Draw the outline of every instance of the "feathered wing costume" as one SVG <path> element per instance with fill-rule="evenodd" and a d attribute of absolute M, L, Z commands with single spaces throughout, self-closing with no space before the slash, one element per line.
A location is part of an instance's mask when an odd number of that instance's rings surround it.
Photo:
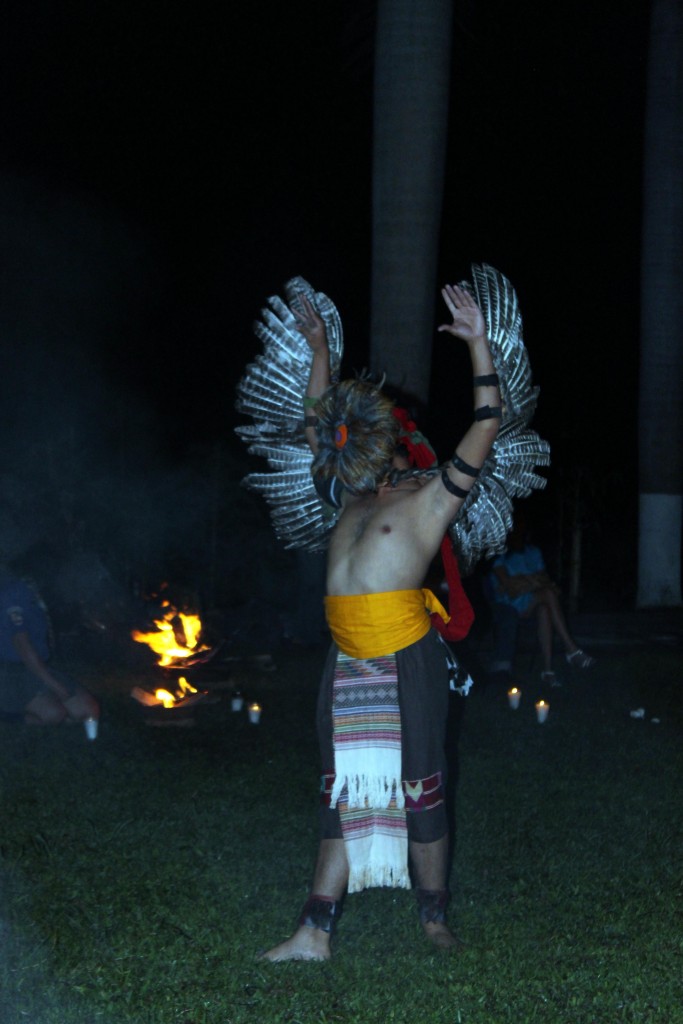
<path fill-rule="evenodd" d="M 535 411 L 540 388 L 532 386 L 531 368 L 522 333 L 522 320 L 516 293 L 508 279 L 492 266 L 472 264 L 472 283 L 461 282 L 474 296 L 484 315 L 492 358 L 498 376 L 502 405 L 502 419 L 498 435 L 475 483 L 449 528 L 463 573 L 470 572 L 481 557 L 490 557 L 505 550 L 507 536 L 512 526 L 512 502 L 514 498 L 528 497 L 533 490 L 545 488 L 547 480 L 535 472 L 536 468 L 550 464 L 550 446 L 528 426 Z"/>
<path fill-rule="evenodd" d="M 243 483 L 264 496 L 269 505 L 276 534 L 286 547 L 320 551 L 325 550 L 335 519 L 316 494 L 310 470 L 313 456 L 304 436 L 303 401 L 309 378 L 312 353 L 289 307 L 303 293 L 317 310 L 325 323 L 330 353 L 332 381 L 338 376 L 343 350 L 343 335 L 340 317 L 332 301 L 299 276 L 285 284 L 286 302 L 272 296 L 253 329 L 263 344 L 263 352 L 249 365 L 238 387 L 237 410 L 253 418 L 253 425 L 236 427 L 236 432 L 248 445 L 249 453 L 265 457 L 271 470 L 247 475 Z M 532 386 L 530 366 L 522 335 L 522 320 L 515 291 L 509 281 L 492 266 L 472 265 L 472 282 L 461 282 L 474 296 L 484 314 L 494 366 L 499 377 L 503 411 L 499 433 L 479 475 L 449 529 L 463 573 L 470 571 L 481 557 L 490 557 L 504 550 L 507 536 L 512 526 L 512 501 L 544 487 L 547 481 L 535 472 L 537 467 L 549 465 L 549 445 L 528 427 L 536 406 L 539 389 Z"/>
<path fill-rule="evenodd" d="M 245 486 L 263 495 L 269 505 L 276 535 L 289 548 L 301 547 L 311 551 L 322 551 L 327 547 L 328 537 L 335 520 L 329 515 L 314 488 L 311 473 L 312 453 L 305 438 L 303 400 L 309 380 L 312 352 L 298 328 L 290 307 L 302 293 L 316 309 L 325 324 L 329 350 L 331 380 L 337 380 L 343 352 L 343 330 L 337 309 L 327 296 L 314 290 L 302 277 L 295 277 L 285 284 L 286 303 L 276 296 L 268 298 L 269 307 L 261 311 L 261 320 L 254 323 L 254 332 L 263 344 L 263 352 L 250 364 L 238 386 L 237 410 L 253 418 L 253 425 L 236 427 L 236 432 L 248 445 L 248 451 L 267 460 L 270 472 L 250 473 L 243 481 Z"/>

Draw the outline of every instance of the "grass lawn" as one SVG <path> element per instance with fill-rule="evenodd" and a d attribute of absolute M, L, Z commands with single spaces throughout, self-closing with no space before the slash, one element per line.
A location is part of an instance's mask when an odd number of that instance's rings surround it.
<path fill-rule="evenodd" d="M 99 738 L 89 743 L 80 725 L 45 731 L 0 724 L 0 1023 L 5 1024 L 234 1024 L 238 1022 L 437 1022 L 441 1024 L 683 1023 L 682 659 L 678 650 L 615 650 L 604 654 L 595 670 L 550 693 L 551 715 L 543 726 L 534 719 L 535 682 L 522 678 L 522 707 L 510 711 L 504 693 L 480 689 L 467 698 L 462 728 L 451 920 L 463 944 L 458 953 L 438 953 L 423 940 L 410 891 L 374 890 L 348 897 L 330 964 L 269 964 L 257 962 L 255 953 L 288 935 L 307 892 L 316 845 L 317 754 L 313 722 L 316 683 L 324 654 L 277 654 L 275 673 L 240 672 L 245 695 L 262 699 L 262 724 L 253 727 L 226 702 L 199 708 L 195 728 L 150 728 L 127 692 L 141 680 L 114 668 L 101 668 L 96 689 L 104 703 Z M 628 716 L 638 705 L 646 708 L 644 720 Z M 74 667 L 83 680 L 92 678 L 92 669 Z"/>

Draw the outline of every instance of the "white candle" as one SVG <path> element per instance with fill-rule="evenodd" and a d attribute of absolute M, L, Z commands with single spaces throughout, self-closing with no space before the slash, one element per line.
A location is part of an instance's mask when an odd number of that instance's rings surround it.
<path fill-rule="evenodd" d="M 518 688 L 514 687 L 508 691 L 508 698 L 509 704 L 512 709 L 518 709 L 520 704 L 521 696 L 521 692 Z"/>
<path fill-rule="evenodd" d="M 538 723 L 544 723 L 547 719 L 549 711 L 549 706 L 544 700 L 540 700 L 535 704 L 537 719 Z"/>
<path fill-rule="evenodd" d="M 253 703 L 248 706 L 249 721 L 253 724 L 258 724 L 260 720 L 261 710 L 261 706 L 257 703 Z"/>
<path fill-rule="evenodd" d="M 98 732 L 98 719 L 95 717 L 89 717 L 84 720 L 84 725 L 87 738 L 90 740 L 96 739 Z"/>
<path fill-rule="evenodd" d="M 238 712 L 242 710 L 243 704 L 243 699 L 240 693 L 235 693 L 231 700 L 231 707 L 233 712 Z"/>

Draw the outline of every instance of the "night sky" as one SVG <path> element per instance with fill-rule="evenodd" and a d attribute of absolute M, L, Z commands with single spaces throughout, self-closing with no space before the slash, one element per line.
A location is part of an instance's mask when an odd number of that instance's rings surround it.
<path fill-rule="evenodd" d="M 329 0 L 289 5 L 151 3 L 30 0 L 10 6 L 2 39 L 3 94 L 0 202 L 5 227 L 2 252 L 3 416 L 5 451 L 47 431 L 70 431 L 74 447 L 99 450 L 106 461 L 122 428 L 138 436 L 140 456 L 182 460 L 191 446 L 234 443 L 234 386 L 257 347 L 250 327 L 265 299 L 298 273 L 334 298 L 345 324 L 348 369 L 367 365 L 369 312 L 372 62 L 374 3 Z M 623 490 L 622 512 L 607 524 L 621 544 L 633 542 L 635 526 L 641 155 L 649 4 L 645 0 L 514 4 L 506 0 L 455 4 L 451 109 L 439 282 L 464 276 L 471 261 L 492 262 L 512 280 L 520 296 L 527 344 L 542 397 L 535 426 L 553 445 L 554 461 L 546 502 L 551 504 L 560 477 L 582 469 L 594 496 L 591 517 L 607 506 L 603 481 Z M 444 458 L 450 447 L 450 364 L 436 342 L 430 428 Z M 617 431 L 603 428 L 613 415 Z"/>

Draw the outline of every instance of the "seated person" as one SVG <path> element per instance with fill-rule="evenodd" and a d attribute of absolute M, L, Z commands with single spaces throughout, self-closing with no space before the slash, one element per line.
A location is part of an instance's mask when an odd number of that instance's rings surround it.
<path fill-rule="evenodd" d="M 59 724 L 65 721 L 83 721 L 89 717 L 99 718 L 99 704 L 88 692 L 66 675 L 49 664 L 50 653 L 50 626 L 46 608 L 35 588 L 28 582 L 15 576 L 6 566 L 0 566 L 0 716 L 6 720 L 38 725 Z"/>
<path fill-rule="evenodd" d="M 543 557 L 539 548 L 529 543 L 526 527 L 522 519 L 518 517 L 509 536 L 507 551 L 493 559 L 491 577 L 491 593 L 493 602 L 504 605 L 513 610 L 519 619 L 526 619 L 535 614 L 543 666 L 541 676 L 542 681 L 551 685 L 560 685 L 552 666 L 553 642 L 553 630 L 557 633 L 564 648 L 567 662 L 577 668 L 584 669 L 591 667 L 596 660 L 580 649 L 569 632 L 559 597 L 559 589 L 547 573 Z"/>

